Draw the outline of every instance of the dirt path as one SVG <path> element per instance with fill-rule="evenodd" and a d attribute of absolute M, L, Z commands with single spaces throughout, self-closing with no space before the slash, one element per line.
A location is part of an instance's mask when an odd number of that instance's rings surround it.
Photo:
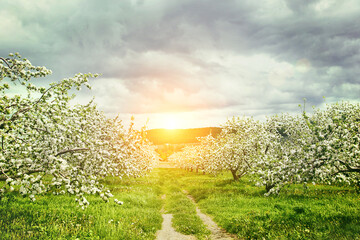
<path fill-rule="evenodd" d="M 163 221 L 161 230 L 157 232 L 157 240 L 194 240 L 197 239 L 193 236 L 184 235 L 180 233 L 175 231 L 175 230 L 172 226 L 172 214 L 163 214 L 162 217 L 163 217 Z"/>
<path fill-rule="evenodd" d="M 173 216 L 172 214 L 162 214 L 162 215 L 163 219 L 161 230 L 159 230 L 156 234 L 157 238 L 155 239 L 160 240 L 194 240 L 197 239 L 193 236 L 188 236 L 175 231 L 175 230 L 172 226 L 172 220 Z M 165 194 L 161 196 L 162 201 L 163 200 L 165 200 L 166 196 Z M 165 212 L 164 211 L 163 207 L 161 210 L 162 213 Z"/>
<path fill-rule="evenodd" d="M 197 214 L 207 227 L 210 230 L 211 234 L 209 239 L 214 240 L 227 240 L 238 239 L 234 236 L 232 236 L 218 226 L 210 217 L 205 214 L 201 212 L 192 196 L 188 194 L 188 192 L 184 190 L 184 192 L 191 201 L 195 204 L 196 208 L 196 212 Z M 163 220 L 161 229 L 156 234 L 158 240 L 196 240 L 196 237 L 189 235 L 185 235 L 175 231 L 175 230 L 172 226 L 172 222 L 173 214 L 162 214 Z M 166 195 L 162 195 L 162 199 L 166 199 Z M 164 212 L 164 209 L 161 209 L 161 212 Z"/>
<path fill-rule="evenodd" d="M 219 227 L 212 219 L 212 218 L 205 214 L 201 212 L 196 203 L 193 197 L 190 195 L 185 191 L 183 192 L 188 195 L 187 196 L 195 205 L 197 214 L 211 232 L 210 239 L 213 240 L 227 240 L 238 239 L 234 236 L 232 236 L 224 230 Z"/>

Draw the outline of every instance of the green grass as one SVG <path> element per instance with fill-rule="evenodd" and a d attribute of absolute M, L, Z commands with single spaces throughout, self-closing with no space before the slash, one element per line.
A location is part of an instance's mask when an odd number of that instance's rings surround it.
<path fill-rule="evenodd" d="M 180 185 L 177 179 L 177 175 L 173 173 L 179 170 L 169 169 L 158 169 L 160 177 L 160 181 L 162 182 L 162 191 L 166 196 L 165 200 L 164 207 L 165 212 L 173 214 L 172 224 L 176 231 L 188 235 L 193 235 L 200 239 L 206 239 L 210 232 L 206 227 L 202 221 L 196 214 L 196 208 L 193 202 L 189 199 L 187 197 Z"/>
<path fill-rule="evenodd" d="M 114 202 L 104 203 L 100 198 L 93 196 L 87 197 L 91 205 L 85 210 L 81 210 L 75 201 L 73 196 L 54 196 L 50 195 L 40 196 L 33 202 L 14 193 L 8 194 L 0 202 L 0 239 L 155 239 L 155 232 L 161 228 L 162 219 L 160 209 L 164 208 L 165 212 L 173 214 L 173 227 L 181 233 L 194 235 L 200 239 L 208 239 L 209 233 L 195 212 L 195 206 L 186 196 L 183 190 L 187 190 L 195 199 L 202 211 L 212 216 L 218 224 L 229 232 L 235 234 L 242 239 L 360 239 L 360 196 L 354 188 L 343 186 L 310 186 L 306 191 L 300 186 L 293 185 L 285 189 L 277 196 L 264 197 L 264 188 L 255 187 L 249 180 L 243 179 L 238 182 L 234 182 L 230 174 L 225 174 L 215 177 L 198 173 L 192 173 L 177 169 L 155 169 L 152 173 L 145 177 L 133 179 L 125 179 L 109 178 L 104 182 L 112 191 L 114 197 L 124 202 L 123 206 L 118 206 Z M 166 199 L 160 198 L 165 194 Z"/>
<path fill-rule="evenodd" d="M 325 186 L 311 186 L 305 191 L 302 186 L 291 186 L 285 189 L 277 196 L 264 197 L 265 189 L 256 187 L 245 179 L 238 182 L 231 181 L 231 175 L 227 174 L 215 177 L 193 173 L 184 173 L 180 171 L 174 173 L 183 188 L 188 190 L 191 195 L 195 197 L 201 209 L 213 217 L 216 222 L 230 233 L 237 234 L 238 238 L 253 239 L 360 239 L 360 195 L 356 193 L 354 188 L 347 187 Z"/>
<path fill-rule="evenodd" d="M 27 198 L 23 198 L 15 194 L 8 195 L 0 201 L 0 239 L 154 239 L 156 231 L 160 229 L 162 220 L 160 211 L 162 203 L 160 197 L 160 193 L 157 182 L 158 177 L 152 175 L 143 178 L 119 180 L 115 178 L 109 178 L 106 182 L 107 186 L 113 191 L 114 197 L 124 202 L 122 206 L 117 205 L 112 201 L 108 203 L 104 203 L 99 197 L 93 196 L 87 197 L 91 205 L 85 210 L 81 210 L 75 201 L 73 196 L 54 196 L 48 195 L 38 197 L 34 203 Z"/>

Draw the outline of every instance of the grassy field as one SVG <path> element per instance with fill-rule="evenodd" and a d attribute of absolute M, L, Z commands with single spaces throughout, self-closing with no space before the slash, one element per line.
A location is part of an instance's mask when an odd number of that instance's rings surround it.
<path fill-rule="evenodd" d="M 91 205 L 85 210 L 81 210 L 75 201 L 73 196 L 52 196 L 50 195 L 38 197 L 34 203 L 28 199 L 17 196 L 15 194 L 9 195 L 0 201 L 0 239 L 154 239 L 156 231 L 161 228 L 162 219 L 160 211 L 162 206 L 162 202 L 160 197 L 161 193 L 158 182 L 158 176 L 154 174 L 147 177 L 134 179 L 128 179 L 120 180 L 115 178 L 111 178 L 106 181 L 107 186 L 111 189 L 114 197 L 125 203 L 122 206 L 116 205 L 113 200 L 108 203 L 103 202 L 99 197 L 91 196 L 87 197 Z"/>
<path fill-rule="evenodd" d="M 256 187 L 245 180 L 235 182 L 231 180 L 231 174 L 224 174 L 215 178 L 210 176 L 176 170 L 172 170 L 182 187 L 188 190 L 195 199 L 202 210 L 213 217 L 218 224 L 229 232 L 236 234 L 239 238 L 250 239 L 360 239 L 360 195 L 356 193 L 354 189 L 350 187 L 322 186 L 310 186 L 307 191 L 301 186 L 291 186 L 287 188 L 277 196 L 264 197 L 265 189 Z"/>
<path fill-rule="evenodd" d="M 202 211 L 212 216 L 217 223 L 229 232 L 235 234 L 244 239 L 360 239 L 360 195 L 349 187 L 324 186 L 318 185 L 312 186 L 306 191 L 300 186 L 292 186 L 285 189 L 279 196 L 263 197 L 264 190 L 253 186 L 246 179 L 239 182 L 232 181 L 230 174 L 225 174 L 215 177 L 198 173 L 191 173 L 176 169 L 156 169 L 148 176 L 135 179 L 120 179 L 110 178 L 105 182 L 116 198 L 124 202 L 121 207 L 112 202 L 106 203 L 96 197 L 89 197 L 90 205 L 85 211 L 78 208 L 73 196 L 40 196 L 34 203 L 13 193 L 1 199 L 0 204 L 0 239 L 155 239 L 155 232 L 160 229 L 162 220 L 161 209 L 166 213 L 173 213 L 173 225 L 176 230 L 185 234 L 192 234 L 201 239 L 206 239 L 209 233 L 195 213 L 195 206 L 186 196 L 183 190 L 187 190 L 196 200 Z"/>
<path fill-rule="evenodd" d="M 196 214 L 196 208 L 194 204 L 186 195 L 181 187 L 181 183 L 178 178 L 178 174 L 175 173 L 180 170 L 168 169 L 158 169 L 163 191 L 166 196 L 165 199 L 164 208 L 165 212 L 173 214 L 173 218 L 172 223 L 175 230 L 186 235 L 195 235 L 199 239 L 205 239 L 210 233 L 210 231 L 206 229 L 206 227 L 201 220 Z"/>

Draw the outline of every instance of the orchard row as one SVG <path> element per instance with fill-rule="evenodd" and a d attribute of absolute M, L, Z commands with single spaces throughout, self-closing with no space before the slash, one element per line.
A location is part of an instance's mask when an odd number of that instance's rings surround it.
<path fill-rule="evenodd" d="M 260 186 L 265 186 L 267 194 L 278 193 L 283 186 L 294 183 L 306 184 L 311 183 L 331 184 L 342 183 L 360 186 L 360 104 L 356 103 L 342 102 L 334 104 L 328 104 L 324 110 L 315 108 L 312 114 L 303 113 L 298 115 L 282 114 L 269 117 L 263 122 L 257 121 L 252 118 L 240 117 L 229 120 L 222 126 L 223 130 L 218 137 L 214 139 L 211 135 L 199 139 L 200 144 L 186 147 L 180 152 L 175 153 L 168 159 L 176 163 L 178 167 L 194 170 L 201 170 L 207 173 L 216 173 L 226 170 L 231 171 L 235 181 L 247 174 Z"/>
<path fill-rule="evenodd" d="M 36 195 L 50 192 L 54 194 L 73 194 L 81 206 L 86 207 L 88 203 L 84 194 L 97 194 L 106 201 L 112 196 L 100 182 L 105 176 L 139 176 L 151 170 L 158 157 L 153 147 L 144 137 L 144 129 L 140 131 L 135 130 L 132 125 L 126 130 L 118 118 L 110 119 L 100 112 L 92 102 L 86 105 L 71 105 L 73 97 L 70 93 L 74 88 L 78 90 L 84 86 L 90 88 L 88 80 L 98 75 L 88 74 L 81 74 L 51 84 L 47 88 L 32 84 L 40 77 L 47 77 L 52 72 L 44 67 L 35 67 L 26 59 L 17 54 L 10 54 L 9 58 L 0 58 L 0 197 L 8 192 L 15 191 L 34 200 Z M 221 134 L 215 139 L 211 135 L 200 139 L 200 144 L 186 147 L 183 151 L 174 154 L 169 158 L 183 168 L 199 169 L 209 173 L 216 173 L 226 170 L 231 171 L 235 180 L 249 174 L 260 185 L 264 185 L 269 193 L 277 193 L 284 185 L 292 183 L 335 183 L 342 182 L 359 185 L 360 165 L 359 161 L 360 121 L 360 105 L 343 102 L 329 105 L 324 110 L 315 108 L 313 114 L 290 115 L 286 114 L 270 117 L 263 123 L 250 118 L 234 118 L 225 123 Z"/>

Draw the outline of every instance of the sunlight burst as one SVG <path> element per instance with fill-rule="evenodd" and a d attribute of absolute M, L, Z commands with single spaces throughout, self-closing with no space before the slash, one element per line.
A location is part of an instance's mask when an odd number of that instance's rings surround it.
<path fill-rule="evenodd" d="M 179 128 L 179 123 L 180 125 L 178 118 L 176 118 L 176 117 L 172 115 L 167 115 L 169 116 L 164 117 L 163 123 L 163 127 L 167 129 L 174 129 Z"/>

